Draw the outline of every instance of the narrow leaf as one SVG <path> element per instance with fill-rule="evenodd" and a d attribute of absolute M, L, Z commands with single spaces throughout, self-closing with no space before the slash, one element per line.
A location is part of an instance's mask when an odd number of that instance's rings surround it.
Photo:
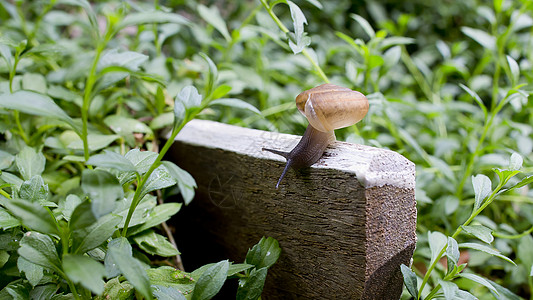
<path fill-rule="evenodd" d="M 135 288 L 141 295 L 148 299 L 153 299 L 149 280 L 147 275 L 140 262 L 136 259 L 131 256 L 125 255 L 120 251 L 115 248 L 112 248 L 107 251 L 124 276 Z"/>
<path fill-rule="evenodd" d="M 20 248 L 17 250 L 20 256 L 33 263 L 49 269 L 60 270 L 60 262 L 53 240 L 47 235 L 29 231 L 31 232 L 26 232 L 20 242 Z"/>
<path fill-rule="evenodd" d="M 250 273 L 250 274 L 246 279 L 244 285 L 238 287 L 236 298 L 238 300 L 256 300 L 261 296 L 267 274 L 267 268 L 263 268 L 257 269 L 254 268 Z"/>
<path fill-rule="evenodd" d="M 226 23 L 222 17 L 216 5 L 212 5 L 211 7 L 207 7 L 199 3 L 198 8 L 198 12 L 200 16 L 208 23 L 214 27 L 224 37 L 227 42 L 230 42 L 232 39 L 228 31 Z"/>
<path fill-rule="evenodd" d="M 87 164 L 105 168 L 115 169 L 117 170 L 126 172 L 131 171 L 135 172 L 136 170 L 135 166 L 131 163 L 132 162 L 120 154 L 108 150 L 104 150 L 104 153 L 91 156 L 87 162 Z"/>
<path fill-rule="evenodd" d="M 478 210 L 481 206 L 483 202 L 483 200 L 491 194 L 492 188 L 492 184 L 490 179 L 486 176 L 482 174 L 479 174 L 475 176 L 472 176 L 472 182 L 475 194 L 474 211 Z"/>
<path fill-rule="evenodd" d="M 496 38 L 486 32 L 481 30 L 468 27 L 461 27 L 461 31 L 466 35 L 468 36 L 485 48 L 489 50 L 495 50 L 496 48 Z"/>
<path fill-rule="evenodd" d="M 459 86 L 469 94 L 478 104 L 483 111 L 484 113 L 484 115 L 486 118 L 488 113 L 487 108 L 478 94 L 466 86 L 462 84 L 459 84 Z"/>
<path fill-rule="evenodd" d="M 124 197 L 123 189 L 116 177 L 110 173 L 102 170 L 95 170 L 85 169 L 82 173 L 82 179 L 81 188 L 89 197 L 92 201 L 91 209 L 94 215 L 97 219 L 111 212 L 115 208 L 116 200 Z"/>
<path fill-rule="evenodd" d="M 0 107 L 16 110 L 33 115 L 56 118 L 68 122 L 69 124 L 73 124 L 73 120 L 49 97 L 35 92 L 20 90 L 10 94 L 0 94 Z"/>
<path fill-rule="evenodd" d="M 401 271 L 403 275 L 404 280 L 404 284 L 406 287 L 409 293 L 416 299 L 418 299 L 417 278 L 415 273 L 408 267 L 403 264 L 401 264 Z"/>
<path fill-rule="evenodd" d="M 28 180 L 37 175 L 41 175 L 44 171 L 46 160 L 42 152 L 38 152 L 32 148 L 25 146 L 15 157 L 15 163 L 18 169 L 24 180 Z"/>
<path fill-rule="evenodd" d="M 518 64 L 511 56 L 507 55 L 506 57 L 511 73 L 511 81 L 513 84 L 513 85 L 517 83 L 519 79 L 520 73 L 520 69 Z"/>
<path fill-rule="evenodd" d="M 281 252 L 281 249 L 277 240 L 271 237 L 263 237 L 260 241 L 249 250 L 248 251 L 246 256 L 245 263 L 255 265 L 257 269 L 263 268 L 264 267 L 268 268 L 274 264 L 277 260 Z"/>
<path fill-rule="evenodd" d="M 218 293 L 222 287 L 227 277 L 227 272 L 229 267 L 229 263 L 227 260 L 223 260 L 214 265 L 209 268 L 201 275 L 196 284 L 194 288 L 191 300 L 205 300 L 210 299 Z"/>
<path fill-rule="evenodd" d="M 492 235 L 492 230 L 482 225 L 472 225 L 468 226 L 461 226 L 463 230 L 467 233 L 472 235 L 484 242 L 488 244 L 491 244 L 494 239 Z"/>
<path fill-rule="evenodd" d="M 352 19 L 353 19 L 358 22 L 370 39 L 371 39 L 375 37 L 375 32 L 369 22 L 365 19 L 359 15 L 355 14 L 351 14 Z"/>
<path fill-rule="evenodd" d="M 447 243 L 447 239 L 445 235 L 439 232 L 433 232 L 429 231 L 428 234 L 428 239 L 429 245 L 431 252 L 431 261 L 432 263 L 436 260 L 440 259 L 439 254 L 441 250 L 445 247 Z"/>
<path fill-rule="evenodd" d="M 462 272 L 464 273 L 459 273 L 458 276 L 471 280 L 480 284 L 486 287 L 493 292 L 498 295 L 500 295 L 499 294 L 492 284 L 489 282 L 484 278 L 475 274 L 470 273 L 466 273 Z"/>
<path fill-rule="evenodd" d="M 512 260 L 507 257 L 503 255 L 497 250 L 487 246 L 481 244 L 473 243 L 462 243 L 458 245 L 461 248 L 468 248 L 484 252 L 491 255 L 498 257 L 506 261 L 511 263 L 516 266 L 516 265 Z"/>
<path fill-rule="evenodd" d="M 217 99 L 210 102 L 210 105 L 219 105 L 232 107 L 241 109 L 245 109 L 250 111 L 259 115 L 261 115 L 261 112 L 256 108 L 252 105 L 242 100 L 234 98 L 219 98 L 221 99 Z"/>
<path fill-rule="evenodd" d="M 520 170 L 522 168 L 523 160 L 522 156 L 519 154 L 515 152 L 511 155 L 509 165 L 509 170 L 516 171 Z"/>
<path fill-rule="evenodd" d="M 76 236 L 74 240 L 73 247 L 75 253 L 82 254 L 99 246 L 109 239 L 117 229 L 117 226 L 120 222 L 122 218 L 118 216 L 112 215 L 106 215 L 98 220 L 98 222 L 85 230 L 80 231 Z"/>
<path fill-rule="evenodd" d="M 55 221 L 49 213 L 39 203 L 26 201 L 24 200 L 8 199 L 3 196 L 0 196 L 0 203 L 4 206 L 14 215 L 20 218 L 23 224 L 32 229 L 43 233 L 54 234 L 58 234 L 57 227 Z"/>
<path fill-rule="evenodd" d="M 65 274 L 75 283 L 79 283 L 92 292 L 100 296 L 104 290 L 104 282 L 102 278 L 105 276 L 105 269 L 103 265 L 87 256 L 81 255 L 68 254 L 63 256 L 62 264 Z"/>

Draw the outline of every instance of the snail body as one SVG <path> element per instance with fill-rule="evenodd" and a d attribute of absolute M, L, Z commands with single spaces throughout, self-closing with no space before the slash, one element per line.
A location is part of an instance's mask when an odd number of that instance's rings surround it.
<path fill-rule="evenodd" d="M 286 157 L 287 162 L 282 174 L 277 183 L 276 188 L 278 188 L 281 181 L 290 167 L 297 169 L 311 166 L 321 157 L 328 145 L 336 141 L 334 130 L 353 125 L 358 122 L 365 116 L 368 111 L 369 106 L 367 98 L 361 93 L 350 89 L 330 84 L 324 84 L 298 94 L 296 98 L 296 104 L 298 109 L 310 122 L 300 142 L 296 145 L 294 149 L 288 152 L 265 148 L 261 149 Z"/>

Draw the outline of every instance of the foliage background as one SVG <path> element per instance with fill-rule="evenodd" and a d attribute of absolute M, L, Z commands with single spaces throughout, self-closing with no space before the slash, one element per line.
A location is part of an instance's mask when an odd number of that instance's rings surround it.
<path fill-rule="evenodd" d="M 92 4 L 102 33 L 111 18 L 120 18 L 120 12 L 169 11 L 184 17 L 182 22 L 147 23 L 124 28 L 109 40 L 106 49 L 128 50 L 148 56 L 136 62 L 134 56 L 125 66 L 129 76 L 98 86 L 87 112 L 93 131 L 110 134 L 109 115 L 125 115 L 145 124 L 149 129 L 140 136 L 131 132 L 104 147 L 122 153 L 136 146 L 157 151 L 157 132 L 173 123 L 172 99 L 187 86 L 196 86 L 203 97 L 205 109 L 186 115 L 271 131 L 302 134 L 308 122 L 296 110 L 293 100 L 297 93 L 328 81 L 364 92 L 370 100 L 370 112 L 361 124 L 336 131 L 337 139 L 391 149 L 400 153 L 417 164 L 418 242 L 412 269 L 415 274 L 421 298 L 468 296 L 457 290 L 466 291 L 480 299 L 505 299 L 532 298 L 533 203 L 528 178 L 518 172 L 531 173 L 532 131 L 532 106 L 528 99 L 532 89 L 533 31 L 533 5 L 527 0 L 461 1 L 308 1 L 155 1 L 97 1 Z M 80 117 L 77 101 L 87 86 L 87 74 L 94 56 L 95 40 L 78 20 L 87 20 L 87 14 L 67 1 L 52 4 L 47 1 L 3 1 L 0 13 L 3 39 L 19 42 L 25 39 L 35 53 L 20 61 L 15 75 L 2 61 L 0 93 L 9 93 L 10 78 L 15 89 L 35 90 L 54 98 L 73 118 Z M 13 155 L 25 143 L 56 155 L 46 143 L 47 136 L 60 136 L 62 130 L 54 127 L 27 141 L 15 137 L 8 146 Z M 468 263 L 464 272 L 478 277 L 465 278 L 444 266 L 445 259 L 448 265 Z M 65 179 L 42 176 L 54 194 Z M 480 242 L 496 252 L 473 250 L 464 243 Z M 219 98 L 232 99 L 222 101 L 230 106 L 206 105 Z M 22 131 L 37 126 L 23 117 Z M 260 114 L 251 113 L 254 109 L 235 99 L 240 99 L 260 110 Z M 47 159 L 58 163 L 65 158 L 57 157 Z M 502 255 L 513 260 L 516 265 L 501 259 Z M 5 124 L 4 134 L 14 130 Z M 444 253 L 446 258 L 437 263 Z"/>

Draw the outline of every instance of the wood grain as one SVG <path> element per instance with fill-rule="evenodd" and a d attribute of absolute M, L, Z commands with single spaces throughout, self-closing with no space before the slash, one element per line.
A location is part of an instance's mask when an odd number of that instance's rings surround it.
<path fill-rule="evenodd" d="M 402 287 L 400 264 L 409 264 L 416 242 L 416 205 L 414 195 L 415 165 L 396 152 L 342 142 L 337 142 L 330 146 L 322 158 L 310 168 L 299 171 L 290 170 L 277 190 L 275 185 L 284 165 L 284 158 L 260 150 L 265 147 L 289 151 L 298 141 L 300 137 L 243 128 L 209 121 L 193 120 L 180 132 L 168 157 L 193 175 L 198 185 L 197 194 L 191 205 L 182 209 L 176 222 L 179 245 L 186 268 L 188 261 L 190 267 L 225 258 L 242 263 L 248 249 L 263 236 L 272 236 L 279 241 L 282 251 L 279 262 L 270 268 L 262 299 L 399 299 Z M 197 243 L 185 242 L 196 237 L 203 240 Z M 214 260 L 202 261 L 197 257 Z"/>

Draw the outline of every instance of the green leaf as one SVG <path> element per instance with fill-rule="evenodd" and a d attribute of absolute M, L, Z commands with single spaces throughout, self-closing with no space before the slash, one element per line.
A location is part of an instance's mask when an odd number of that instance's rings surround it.
<path fill-rule="evenodd" d="M 73 121 L 50 97 L 35 92 L 20 90 L 10 94 L 0 94 L 0 107 L 15 110 L 29 114 L 34 115 L 55 118 L 67 122 L 75 129 L 78 127 L 74 125 Z"/>
<path fill-rule="evenodd" d="M 260 241 L 249 250 L 248 251 L 246 256 L 245 263 L 255 265 L 257 269 L 263 268 L 264 267 L 268 268 L 274 264 L 277 260 L 281 252 L 281 248 L 280 248 L 277 240 L 271 237 L 262 237 Z"/>
<path fill-rule="evenodd" d="M 234 98 L 219 98 L 221 99 L 217 99 L 210 102 L 210 105 L 219 105 L 232 107 L 236 108 L 245 109 L 255 113 L 261 116 L 261 112 L 256 108 L 252 105 L 242 100 Z"/>
<path fill-rule="evenodd" d="M 62 265 L 65 273 L 74 283 L 78 283 L 96 294 L 102 294 L 104 290 L 104 282 L 102 278 L 105 276 L 105 269 L 103 265 L 89 257 L 84 255 L 67 254 L 63 256 Z"/>
<path fill-rule="evenodd" d="M 106 300 L 110 299 L 117 300 L 127 300 L 134 299 L 134 290 L 133 286 L 126 281 L 120 282 L 119 277 L 107 281 L 104 287 L 104 291 L 101 296 L 95 298 L 95 300 Z"/>
<path fill-rule="evenodd" d="M 509 166 L 509 170 L 513 171 L 517 171 L 521 169 L 522 168 L 523 160 L 522 156 L 519 154 L 515 152 L 514 151 L 510 158 Z"/>
<path fill-rule="evenodd" d="M 199 3 L 198 8 L 198 12 L 201 18 L 214 27 L 224 37 L 227 42 L 231 42 L 232 39 L 228 31 L 227 26 L 218 9 L 216 5 L 213 5 L 209 8 Z"/>
<path fill-rule="evenodd" d="M 222 287 L 227 277 L 227 273 L 229 266 L 228 260 L 223 260 L 210 267 L 201 275 L 196 284 L 194 288 L 191 300 L 203 300 L 210 299 L 218 293 Z"/>
<path fill-rule="evenodd" d="M 115 201 L 124 197 L 123 189 L 116 177 L 110 173 L 102 170 L 95 170 L 85 169 L 82 173 L 82 180 L 81 187 L 84 193 L 86 193 L 92 201 L 91 209 L 94 215 L 97 219 L 113 211 L 115 207 L 116 203 Z"/>
<path fill-rule="evenodd" d="M 118 25 L 118 29 L 123 28 L 129 26 L 145 24 L 160 23 L 173 23 L 186 25 L 190 23 L 186 19 L 178 14 L 159 11 L 145 11 L 147 12 L 129 13 Z"/>
<path fill-rule="evenodd" d="M 202 97 L 194 86 L 186 86 L 177 94 L 175 102 L 176 101 L 180 101 L 179 102 L 183 103 L 184 107 L 187 109 L 194 107 L 198 107 L 201 105 Z"/>
<path fill-rule="evenodd" d="M 57 270 L 61 270 L 61 265 L 54 243 L 48 235 L 30 231 L 25 233 L 20 242 L 20 248 L 17 250 L 20 256 L 33 263 L 49 269 Z"/>
<path fill-rule="evenodd" d="M 184 294 L 190 294 L 194 288 L 195 282 L 194 278 L 187 273 L 168 266 L 164 266 L 157 268 L 152 268 L 147 270 L 148 277 L 149 277 L 152 284 L 164 286 L 171 287 L 178 290 Z"/>
<path fill-rule="evenodd" d="M 449 281 L 439 280 L 438 281 L 438 282 L 441 286 L 444 294 L 444 298 L 447 300 L 452 300 L 456 299 L 456 295 L 459 289 L 455 283 Z"/>
<path fill-rule="evenodd" d="M 475 194 L 474 211 L 478 210 L 481 206 L 483 202 L 483 200 L 491 194 L 492 190 L 492 184 L 490 179 L 486 176 L 482 174 L 479 174 L 475 176 L 472 176 L 472 182 Z"/>
<path fill-rule="evenodd" d="M 401 271 L 403 275 L 404 280 L 404 284 L 406 287 L 409 293 L 416 299 L 418 299 L 417 278 L 415 273 L 408 267 L 403 264 L 401 264 Z"/>
<path fill-rule="evenodd" d="M 153 289 L 154 297 L 155 295 L 157 299 L 162 300 L 187 300 L 187 298 L 177 289 L 171 287 L 167 287 L 160 285 L 152 285 Z"/>
<path fill-rule="evenodd" d="M 264 285 L 267 274 L 267 268 L 262 268 L 260 269 L 253 269 L 250 274 L 247 278 L 243 286 L 239 286 L 236 295 L 236 299 L 241 300 L 254 300 L 258 299 L 261 295 Z"/>
<path fill-rule="evenodd" d="M 112 135 L 92 134 L 88 134 L 87 139 L 88 139 L 89 149 L 92 152 L 99 150 L 106 147 L 113 142 L 121 137 L 118 135 Z M 82 140 L 78 138 L 69 144 L 67 147 L 74 150 L 83 150 L 83 144 Z"/>
<path fill-rule="evenodd" d="M 142 233 L 133 237 L 133 239 L 138 246 L 143 250 L 149 254 L 154 255 L 165 257 L 169 257 L 174 256 L 179 254 L 178 250 L 164 237 L 160 235 L 155 233 L 153 230 L 149 230 Z"/>
<path fill-rule="evenodd" d="M 99 167 L 114 169 L 125 172 L 131 171 L 136 172 L 136 167 L 131 163 L 132 162 L 120 154 L 108 150 L 104 150 L 104 153 L 91 156 L 87 162 L 87 164 L 92 165 Z"/>
<path fill-rule="evenodd" d="M 206 76 L 204 80 L 205 80 L 205 96 L 208 97 L 210 96 L 216 83 L 218 79 L 218 70 L 215 64 L 209 57 L 209 56 L 204 53 L 200 52 L 199 55 L 207 62 L 208 66 L 208 71 Z"/>
<path fill-rule="evenodd" d="M 369 22 L 365 19 L 359 15 L 355 14 L 351 14 L 352 19 L 353 19 L 358 22 L 370 39 L 372 39 L 376 36 L 375 32 Z"/>
<path fill-rule="evenodd" d="M 2 150 L 0 150 L 0 170 L 4 170 L 10 167 L 14 161 L 16 157 L 11 154 Z"/>
<path fill-rule="evenodd" d="M 125 157 L 134 165 L 138 173 L 142 175 L 148 171 L 151 166 L 155 161 L 158 155 L 157 153 L 149 151 L 141 151 L 138 149 L 132 149 L 126 153 Z"/>
<path fill-rule="evenodd" d="M 150 127 L 154 130 L 162 128 L 168 126 L 172 125 L 174 121 L 174 113 L 172 112 L 168 112 L 159 115 L 154 118 L 150 123 Z M 185 113 L 183 109 L 183 114 Z M 182 104 L 182 108 L 184 108 L 183 106 Z"/>
<path fill-rule="evenodd" d="M 461 27 L 461 31 L 466 35 L 471 38 L 485 48 L 492 51 L 496 50 L 496 38 L 493 36 L 484 31 L 478 29 L 467 27 Z"/>
<path fill-rule="evenodd" d="M 532 267 L 533 269 L 533 257 L 531 254 L 531 250 L 533 246 L 533 237 L 529 234 L 520 238 L 520 240 L 517 247 L 516 254 L 517 257 L 520 261 L 523 266 L 526 270 L 527 271 L 531 270 Z"/>
<path fill-rule="evenodd" d="M 500 285 L 495 282 L 488 279 L 487 280 L 497 291 L 500 296 L 498 297 L 491 291 L 492 294 L 499 300 L 521 300 L 524 299 L 520 297 L 515 294 L 506 288 Z"/>
<path fill-rule="evenodd" d="M 104 123 L 114 132 L 120 135 L 130 134 L 135 132 L 152 134 L 152 130 L 144 123 L 135 119 L 121 116 L 117 115 L 112 115 L 104 119 Z"/>
<path fill-rule="evenodd" d="M 145 222 L 137 227 L 128 230 L 128 235 L 133 235 L 153 227 L 162 223 L 169 219 L 179 211 L 182 205 L 181 203 L 163 203 L 165 204 L 158 205 L 152 209 L 149 213 Z"/>
<path fill-rule="evenodd" d="M 4 230 L 19 226 L 22 224 L 19 219 L 18 219 L 14 217 L 6 210 L 1 207 L 0 208 L 0 227 Z"/>
<path fill-rule="evenodd" d="M 116 249 L 118 253 L 122 253 L 124 255 L 131 257 L 132 255 L 132 248 L 127 239 L 123 237 L 119 237 L 111 240 L 107 245 L 108 249 Z M 112 256 L 110 255 L 108 250 L 104 259 L 104 264 L 106 272 L 108 278 L 112 278 L 117 276 L 121 274 L 120 270 L 114 261 Z"/>
<path fill-rule="evenodd" d="M 195 194 L 194 190 L 197 186 L 197 185 L 193 177 L 186 171 L 182 169 L 172 162 L 168 161 L 163 161 L 162 164 L 167 170 L 172 177 L 178 182 L 178 186 L 181 194 L 183 198 L 185 205 L 188 205 L 193 199 Z"/>
<path fill-rule="evenodd" d="M 450 273 L 459 260 L 460 256 L 460 254 L 458 246 L 457 241 L 451 237 L 447 237 L 447 242 L 446 255 L 448 259 L 448 273 Z"/>
<path fill-rule="evenodd" d="M 23 182 L 20 188 L 19 193 L 19 197 L 22 199 L 28 200 L 32 202 L 38 202 L 42 204 L 48 197 L 49 190 L 47 184 L 45 184 L 43 178 L 39 175 L 34 175 L 31 179 Z"/>
<path fill-rule="evenodd" d="M 239 264 L 235 264 L 231 263 L 230 264 L 228 271 L 228 277 L 229 277 L 236 274 L 250 269 L 255 267 L 254 265 L 243 263 Z"/>
<path fill-rule="evenodd" d="M 5 207 L 14 215 L 20 218 L 23 224 L 32 229 L 41 232 L 51 234 L 58 234 L 58 232 L 55 221 L 49 213 L 39 203 L 33 202 L 29 202 L 24 200 L 8 199 L 3 196 L 0 196 L 0 203 Z"/>
<path fill-rule="evenodd" d="M 293 32 L 288 34 L 289 38 L 289 46 L 294 54 L 298 54 L 307 46 L 311 43 L 311 41 L 304 30 L 304 24 L 308 24 L 305 16 L 301 10 L 296 4 L 291 1 L 286 1 L 290 9 L 291 17 L 293 21 Z"/>
<path fill-rule="evenodd" d="M 69 226 L 70 230 L 73 231 L 85 228 L 95 223 L 97 220 L 93 213 L 91 209 L 91 204 L 88 200 L 78 204 L 74 209 L 70 217 Z M 68 196 L 74 196 L 73 194 Z M 73 201 L 78 201 L 74 200 L 70 200 Z"/>
<path fill-rule="evenodd" d="M 475 274 L 462 272 L 464 273 L 459 273 L 458 276 L 471 280 L 480 284 L 486 287 L 493 292 L 498 295 L 500 295 L 499 294 L 492 284 L 489 282 L 484 278 Z"/>
<path fill-rule="evenodd" d="M 503 255 L 497 250 L 481 244 L 473 243 L 463 243 L 459 244 L 460 249 L 461 248 L 467 248 L 476 250 L 484 252 L 493 256 L 499 257 L 500 258 L 506 261 L 511 263 L 516 266 L 516 265 L 512 260 L 507 257 Z"/>
<path fill-rule="evenodd" d="M 528 185 L 533 182 L 533 175 L 531 175 L 524 178 L 518 183 L 514 186 L 512 187 L 515 188 L 520 188 L 524 186 Z"/>
<path fill-rule="evenodd" d="M 121 222 L 121 217 L 113 215 L 107 215 L 97 220 L 99 221 L 86 229 L 77 231 L 74 238 L 73 247 L 73 252 L 75 253 L 82 254 L 99 246 L 109 239 L 117 229 L 117 225 Z"/>
<path fill-rule="evenodd" d="M 20 173 L 24 180 L 28 180 L 37 175 L 41 175 L 44 171 L 46 160 L 42 152 L 36 152 L 33 148 L 25 146 L 15 157 L 15 163 Z"/>
<path fill-rule="evenodd" d="M 487 108 L 482 100 L 478 94 L 466 86 L 462 84 L 459 84 L 459 86 L 467 92 L 478 104 L 483 111 L 485 118 L 486 118 L 488 113 Z"/>
<path fill-rule="evenodd" d="M 155 196 L 147 194 L 141 200 L 135 209 L 130 221 L 129 225 L 130 227 L 138 225 L 146 222 L 147 217 L 153 209 L 157 205 L 157 201 Z M 118 225 L 120 229 L 124 227 L 126 218 L 133 199 L 133 193 L 129 193 L 123 200 L 118 201 L 117 208 L 111 213 L 122 217 L 122 222 Z"/>
<path fill-rule="evenodd" d="M 433 232 L 429 231 L 428 234 L 428 240 L 431 253 L 431 263 L 432 263 L 436 260 L 440 259 L 439 255 L 441 250 L 447 245 L 447 237 L 443 234 L 439 232 Z"/>
<path fill-rule="evenodd" d="M 506 57 L 511 73 L 511 81 L 514 86 L 517 82 L 518 82 L 520 74 L 520 69 L 518 64 L 511 56 L 507 55 Z"/>
<path fill-rule="evenodd" d="M 82 201 L 81 200 L 78 196 L 73 194 L 70 194 L 66 196 L 66 198 L 59 199 L 58 209 L 63 217 L 67 222 L 70 221 L 70 220 L 75 209 Z"/>
<path fill-rule="evenodd" d="M 141 196 L 152 191 L 157 190 L 171 186 L 177 183 L 177 182 L 170 174 L 164 166 L 160 166 L 154 170 L 150 175 L 142 189 Z"/>
<path fill-rule="evenodd" d="M 17 266 L 19 270 L 19 271 L 24 272 L 25 277 L 26 277 L 32 286 L 37 286 L 43 277 L 44 275 L 44 270 L 42 266 L 33 263 L 21 256 L 19 256 L 17 260 Z"/>
<path fill-rule="evenodd" d="M 148 277 L 140 262 L 138 260 L 114 247 L 109 249 L 108 250 L 108 254 L 116 264 L 121 272 L 124 276 L 135 288 L 141 295 L 148 299 L 153 299 L 153 298 Z"/>
<path fill-rule="evenodd" d="M 491 244 L 494 239 L 492 235 L 492 230 L 482 225 L 472 225 L 468 226 L 461 226 L 463 230 L 467 233 L 472 235 L 484 242 L 488 244 Z"/>
<path fill-rule="evenodd" d="M 98 71 L 110 66 L 119 66 L 124 67 L 131 71 L 135 71 L 139 70 L 140 65 L 148 60 L 148 56 L 143 54 L 131 51 L 118 52 L 118 49 L 112 49 L 104 52 L 100 58 L 98 62 Z"/>

